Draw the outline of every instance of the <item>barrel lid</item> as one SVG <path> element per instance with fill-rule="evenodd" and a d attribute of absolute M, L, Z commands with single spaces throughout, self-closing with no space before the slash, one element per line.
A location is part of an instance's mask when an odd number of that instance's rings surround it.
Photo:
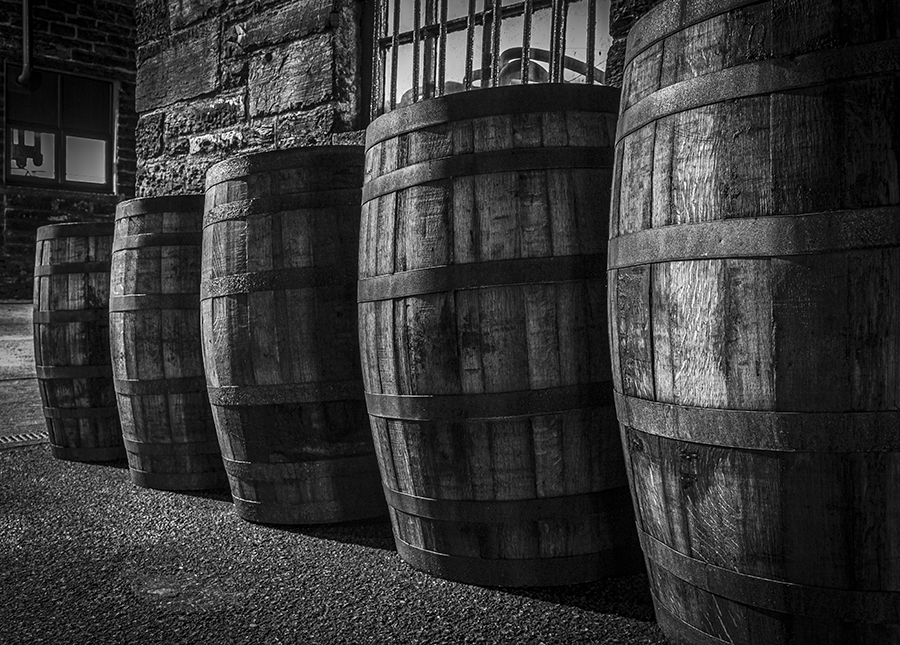
<path fill-rule="evenodd" d="M 568 83 L 543 83 L 539 84 L 516 85 L 472 90 L 424 100 L 389 112 L 372 121 L 366 132 L 366 150 L 380 142 L 402 134 L 445 123 L 489 116 L 547 112 L 578 111 L 618 114 L 620 89 L 611 86 Z"/>
<path fill-rule="evenodd" d="M 628 33 L 623 66 L 627 66 L 639 54 L 666 37 L 691 26 L 727 12 L 750 5 L 760 4 L 765 0 L 706 0 L 702 2 L 686 3 L 679 0 L 665 0 L 651 9 L 633 24 Z"/>
<path fill-rule="evenodd" d="M 41 241 L 51 239 L 78 237 L 111 236 L 114 230 L 114 226 L 113 222 L 65 222 L 38 227 L 36 235 L 36 241 Z"/>
<path fill-rule="evenodd" d="M 310 146 L 262 152 L 238 156 L 218 163 L 210 167 L 206 174 L 206 190 L 222 182 L 255 174 L 293 168 L 331 166 L 340 167 L 352 162 L 357 163 L 361 169 L 364 162 L 364 148 L 359 145 L 328 145 L 326 146 Z"/>
<path fill-rule="evenodd" d="M 202 212 L 204 205 L 204 194 L 195 193 L 183 195 L 170 195 L 136 198 L 123 201 L 117 205 L 116 214 L 116 220 L 147 214 L 166 212 L 178 212 L 183 211 Z"/>

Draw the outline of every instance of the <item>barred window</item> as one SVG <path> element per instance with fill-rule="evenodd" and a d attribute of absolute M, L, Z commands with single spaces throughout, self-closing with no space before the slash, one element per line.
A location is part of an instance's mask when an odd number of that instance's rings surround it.
<path fill-rule="evenodd" d="M 5 72 L 6 140 L 5 183 L 105 192 L 112 192 L 112 165 L 114 137 L 113 82 L 44 70 L 35 70 L 27 87 L 20 86 L 16 80 L 23 69 L 19 66 L 7 63 Z"/>
<path fill-rule="evenodd" d="M 602 51 L 609 51 L 608 24 L 609 0 L 375 0 L 373 23 L 372 97 L 370 116 L 374 117 L 398 107 L 423 99 L 455 92 L 501 85 L 550 82 L 561 83 L 604 83 Z"/>

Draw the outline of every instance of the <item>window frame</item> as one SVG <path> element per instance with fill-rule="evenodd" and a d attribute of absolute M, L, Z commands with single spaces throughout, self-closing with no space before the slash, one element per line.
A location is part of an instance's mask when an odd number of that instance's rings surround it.
<path fill-rule="evenodd" d="M 33 188 L 112 194 L 116 193 L 115 168 L 118 83 L 114 80 L 86 74 L 76 73 L 43 67 L 34 67 L 35 72 L 55 75 L 57 84 L 56 109 L 56 125 L 52 126 L 9 118 L 8 84 L 22 66 L 8 59 L 4 64 L 3 96 L 5 105 L 3 126 L 4 140 L 3 158 L 4 162 L 3 180 L 6 186 L 27 186 Z M 73 128 L 63 128 L 63 77 L 89 80 L 109 85 L 109 115 L 108 132 L 101 134 L 96 131 Z M 54 134 L 54 178 L 13 175 L 12 144 L 12 129 Z M 104 168 L 106 181 L 102 183 L 75 181 L 66 178 L 67 137 L 83 138 L 105 142 Z"/>

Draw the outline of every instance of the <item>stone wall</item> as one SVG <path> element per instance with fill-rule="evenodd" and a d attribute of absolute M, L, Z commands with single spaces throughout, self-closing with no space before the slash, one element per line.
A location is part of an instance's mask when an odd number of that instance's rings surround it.
<path fill-rule="evenodd" d="M 243 153 L 310 145 L 361 142 L 360 28 L 363 4 L 358 0 L 138 0 L 136 8 L 138 56 L 136 107 L 140 117 L 137 132 L 138 167 L 136 188 L 140 196 L 202 192 L 205 172 L 213 163 Z"/>
<path fill-rule="evenodd" d="M 0 184 L 0 298 L 31 298 L 31 277 L 33 272 L 35 230 L 43 224 L 64 221 L 91 221 L 112 219 L 117 201 L 134 195 L 135 161 L 134 131 L 136 123 L 134 104 L 135 61 L 133 0 L 32 0 L 32 21 L 33 63 L 35 67 L 108 79 L 117 83 L 118 91 L 116 136 L 118 144 L 117 156 L 114 160 L 116 194 L 97 193 Z M 5 88 L 5 61 L 22 64 L 22 3 L 18 0 L 0 0 L 0 88 Z M 4 128 L 0 133 L 0 150 L 8 150 Z M 5 154 L 0 156 L 0 182 L 5 175 Z M 0 122 L 4 122 L 4 101 L 0 100 Z"/>
<path fill-rule="evenodd" d="M 635 22 L 655 5 L 659 4 L 662 0 L 612 0 L 610 11 L 610 34 L 612 41 L 607 60 L 606 75 L 606 83 L 613 86 L 621 87 L 627 34 Z"/>

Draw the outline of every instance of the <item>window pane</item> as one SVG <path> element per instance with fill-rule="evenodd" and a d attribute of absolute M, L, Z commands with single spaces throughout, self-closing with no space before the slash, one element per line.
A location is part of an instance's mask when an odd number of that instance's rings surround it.
<path fill-rule="evenodd" d="M 55 135 L 50 133 L 43 133 L 30 130 L 15 128 L 9 128 L 10 152 L 8 166 L 12 176 L 41 178 L 46 179 L 55 179 Z"/>
<path fill-rule="evenodd" d="M 8 103 L 7 119 L 11 121 L 19 121 L 53 127 L 58 127 L 58 75 L 50 72 L 42 72 L 35 70 L 32 75 L 32 80 L 27 88 L 18 84 L 15 79 L 22 73 L 22 67 L 17 65 L 8 65 L 6 86 Z"/>
<path fill-rule="evenodd" d="M 66 147 L 65 180 L 98 184 L 107 184 L 106 141 L 69 136 L 65 136 Z"/>
<path fill-rule="evenodd" d="M 103 134 L 111 134 L 111 84 L 107 82 L 75 76 L 63 75 L 62 80 L 62 128 L 66 130 L 73 130 Z"/>

